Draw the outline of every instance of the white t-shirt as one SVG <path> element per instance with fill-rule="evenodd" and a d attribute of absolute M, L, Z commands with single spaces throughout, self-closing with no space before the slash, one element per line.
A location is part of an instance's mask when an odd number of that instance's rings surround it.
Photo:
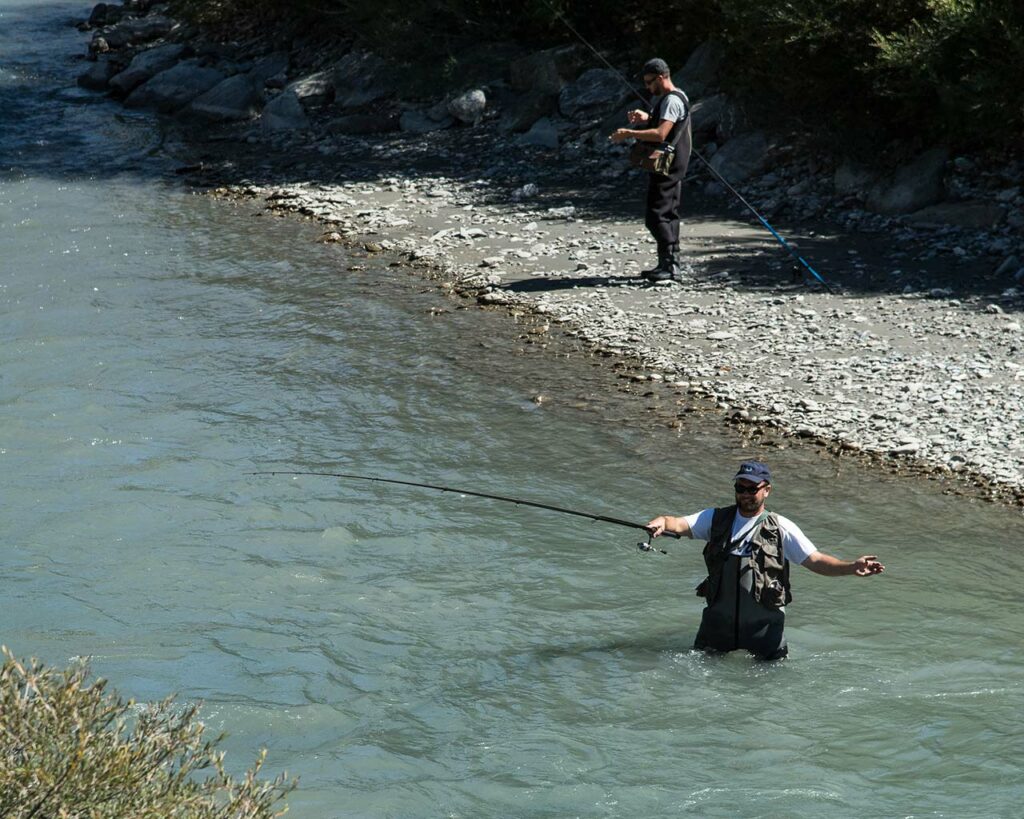
<path fill-rule="evenodd" d="M 801 564 L 812 554 L 818 550 L 796 524 L 781 515 L 777 515 L 782 541 L 784 557 L 794 563 Z M 750 539 L 754 533 L 756 517 L 747 518 L 737 511 L 733 524 L 731 540 L 737 544 L 730 552 L 737 555 L 745 555 L 750 553 Z M 710 537 L 714 511 L 713 507 L 684 518 L 689 525 L 692 538 L 707 541 Z"/>

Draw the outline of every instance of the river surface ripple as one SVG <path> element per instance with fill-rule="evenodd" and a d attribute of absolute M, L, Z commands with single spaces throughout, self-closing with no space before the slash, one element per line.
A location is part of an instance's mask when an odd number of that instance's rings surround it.
<path fill-rule="evenodd" d="M 637 520 L 729 501 L 730 468 L 748 452 L 716 424 L 677 436 L 616 405 L 612 389 L 586 362 L 510 356 L 514 338 L 507 321 L 454 307 L 383 265 L 352 272 L 340 251 L 312 243 L 310 229 L 190 194 L 174 184 L 152 123 L 73 87 L 84 39 L 64 24 L 83 7 L 5 0 L 0 8 L 0 478 L 4 513 L 3 644 L 58 665 L 83 655 L 126 696 L 199 700 L 211 729 L 228 731 L 229 762 L 240 770 L 266 745 L 270 773 L 286 769 L 302 779 L 290 802 L 295 817 L 386 816 L 1019 816 L 1024 796 L 1022 557 L 1020 515 L 1003 508 L 940 495 L 933 484 L 882 477 L 796 449 L 776 452 L 777 505 L 822 547 L 846 557 L 874 551 L 889 565 L 885 577 L 829 580 L 795 569 L 788 662 L 762 666 L 740 655 L 707 657 L 688 650 L 701 610 L 691 590 L 703 574 L 697 543 L 669 543 L 670 557 L 630 555 L 630 531 L 468 498 L 313 478 L 253 477 L 258 469 L 335 467 L 515 495 Z M 555 391 L 551 407 L 529 400 L 539 380 Z"/>

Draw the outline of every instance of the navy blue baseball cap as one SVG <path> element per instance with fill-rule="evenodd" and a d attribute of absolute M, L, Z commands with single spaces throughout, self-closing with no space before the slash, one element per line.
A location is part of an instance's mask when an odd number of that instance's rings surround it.
<path fill-rule="evenodd" d="M 763 482 L 771 483 L 771 475 L 768 466 L 762 462 L 752 460 L 742 462 L 737 473 L 733 481 L 742 479 L 754 482 L 755 484 Z"/>

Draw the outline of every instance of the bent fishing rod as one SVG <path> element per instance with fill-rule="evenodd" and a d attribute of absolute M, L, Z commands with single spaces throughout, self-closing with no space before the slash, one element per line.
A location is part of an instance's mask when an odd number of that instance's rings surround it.
<path fill-rule="evenodd" d="M 636 544 L 640 552 L 655 552 L 667 555 L 667 551 L 653 546 L 651 533 L 646 525 L 612 517 L 587 513 L 533 501 L 486 493 L 431 484 L 355 474 L 306 471 L 262 471 L 249 473 L 251 475 L 267 475 L 316 476 L 399 485 L 476 497 L 510 503 L 521 506 L 526 506 L 589 519 L 593 521 L 607 523 L 645 531 L 648 536 L 648 542 Z M 681 534 L 665 531 L 664 535 L 680 539 Z"/>
<path fill-rule="evenodd" d="M 819 282 L 828 292 L 832 292 L 832 288 L 822 275 L 811 266 L 775 229 L 762 214 L 735 189 L 710 163 L 699 151 L 691 147 L 691 151 L 720 183 L 728 190 L 766 227 L 783 248 Z M 548 0 L 541 0 L 547 7 L 571 32 L 581 42 L 611 70 L 615 73 L 638 99 L 648 108 L 648 100 L 643 97 L 632 83 L 595 48 Z"/>

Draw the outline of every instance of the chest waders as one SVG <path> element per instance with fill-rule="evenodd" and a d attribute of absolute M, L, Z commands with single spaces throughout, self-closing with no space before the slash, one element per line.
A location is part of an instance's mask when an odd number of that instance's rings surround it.
<path fill-rule="evenodd" d="M 659 264 L 654 270 L 663 274 L 646 277 L 658 280 L 679 276 L 679 209 L 681 201 L 682 183 L 688 167 L 692 144 L 692 137 L 688 98 L 678 88 L 665 95 L 652 115 L 653 125 L 658 125 L 669 98 L 675 96 L 682 100 L 685 107 L 684 117 L 673 125 L 665 144 L 673 147 L 674 159 L 667 175 L 653 172 L 648 172 L 648 185 L 645 209 L 645 224 L 657 244 Z"/>
<path fill-rule="evenodd" d="M 697 589 L 707 600 L 694 648 L 726 652 L 741 649 L 749 651 L 764 660 L 780 659 L 788 654 L 788 648 L 784 637 L 785 603 L 789 603 L 788 563 L 784 559 L 777 517 L 766 513 L 755 525 L 750 554 L 741 556 L 730 554 L 734 544 L 729 538 L 736 512 L 736 506 L 715 510 L 711 538 L 703 551 L 710 575 Z"/>

